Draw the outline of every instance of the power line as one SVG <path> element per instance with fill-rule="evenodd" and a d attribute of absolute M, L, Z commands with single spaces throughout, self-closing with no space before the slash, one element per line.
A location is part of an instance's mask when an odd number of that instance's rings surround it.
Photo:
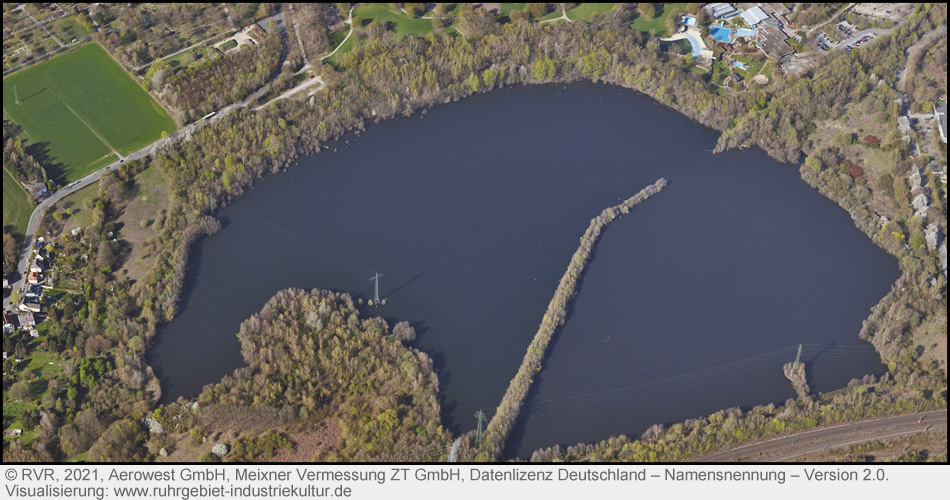
<path fill-rule="evenodd" d="M 677 389 L 691 385 L 726 378 L 750 371 L 770 366 L 779 366 L 788 360 L 800 345 L 792 345 L 774 351 L 698 371 L 624 387 L 532 402 L 522 406 L 521 412 L 535 414 L 574 410 L 584 407 L 621 402 L 626 399 Z M 853 359 L 857 358 L 880 359 L 877 352 L 872 346 L 844 346 L 812 344 L 801 344 L 801 353 L 807 356 L 815 355 L 815 359 Z M 493 415 L 495 411 L 488 411 L 485 415 Z"/>
<path fill-rule="evenodd" d="M 375 270 L 352 259 L 346 257 L 295 233 L 241 207 L 233 207 L 238 211 L 242 213 L 246 221 L 259 228 L 269 231 L 280 239 L 293 245 L 339 268 L 350 272 L 366 279 L 370 279 L 377 274 Z"/>

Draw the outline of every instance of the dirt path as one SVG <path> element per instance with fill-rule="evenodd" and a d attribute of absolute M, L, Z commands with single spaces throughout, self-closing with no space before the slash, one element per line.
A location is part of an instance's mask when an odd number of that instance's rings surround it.
<path fill-rule="evenodd" d="M 325 88 L 325 83 L 320 75 L 313 78 L 285 92 L 265 103 L 255 108 L 252 108 L 252 111 L 257 111 L 280 99 L 286 99 L 306 90 L 313 88 L 314 93 Z M 320 87 L 314 88 L 318 83 Z"/>
<path fill-rule="evenodd" d="M 905 51 L 906 56 L 904 64 L 897 76 L 897 89 L 901 92 L 905 92 L 905 81 L 908 68 L 915 60 L 922 49 L 939 39 L 947 35 L 947 25 L 943 24 L 938 28 L 928 33 L 922 37 L 915 43 Z"/>
<path fill-rule="evenodd" d="M 333 51 L 326 55 L 321 57 L 320 62 L 334 55 L 347 41 L 353 33 L 353 27 L 352 16 L 353 10 L 360 4 L 358 3 L 352 6 L 348 14 L 348 18 L 344 22 L 349 25 L 349 30 L 346 37 L 344 39 Z"/>
<path fill-rule="evenodd" d="M 689 461 L 717 462 L 740 461 L 763 462 L 775 462 L 793 459 L 800 456 L 864 442 L 933 430 L 947 431 L 947 409 L 924 412 L 888 417 L 817 429 L 747 445 L 696 458 Z"/>
<path fill-rule="evenodd" d="M 566 10 L 562 9 L 562 16 L 552 19 L 542 21 L 538 21 L 538 24 L 546 23 L 561 20 L 565 20 L 570 23 L 573 23 L 573 19 L 572 21 L 568 16 L 567 17 Z"/>

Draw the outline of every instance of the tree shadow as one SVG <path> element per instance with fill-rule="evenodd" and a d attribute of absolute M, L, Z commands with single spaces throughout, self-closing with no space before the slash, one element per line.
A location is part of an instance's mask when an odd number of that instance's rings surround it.
<path fill-rule="evenodd" d="M 24 151 L 35 159 L 45 170 L 48 178 L 57 184 L 61 186 L 66 184 L 65 166 L 64 164 L 54 160 L 50 152 L 50 142 L 37 142 L 25 146 Z"/>

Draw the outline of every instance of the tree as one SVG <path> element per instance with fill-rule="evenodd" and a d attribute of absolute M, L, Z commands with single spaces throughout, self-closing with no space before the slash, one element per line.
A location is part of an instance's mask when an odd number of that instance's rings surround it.
<path fill-rule="evenodd" d="M 39 411 L 33 408 L 29 408 L 24 411 L 22 415 L 21 420 L 23 425 L 23 429 L 28 431 L 34 429 L 39 423 Z"/>
<path fill-rule="evenodd" d="M 414 19 L 424 13 L 425 5 L 424 3 L 405 3 L 404 8 L 408 16 Z"/>
<path fill-rule="evenodd" d="M 109 462 L 124 462 L 129 461 L 140 462 L 144 460 L 148 452 L 143 446 L 147 438 L 145 431 L 138 422 L 128 419 L 123 419 L 115 422 L 101 435 L 96 443 L 90 448 L 88 457 L 90 461 Z"/>
<path fill-rule="evenodd" d="M 397 323 L 393 329 L 393 334 L 396 339 L 405 344 L 414 341 L 416 337 L 416 332 L 406 320 L 401 322 Z"/>
<path fill-rule="evenodd" d="M 654 5 L 651 3 L 637 3 L 637 12 L 641 15 L 647 19 L 653 19 L 656 14 Z"/>
<path fill-rule="evenodd" d="M 20 401 L 26 399 L 30 394 L 30 389 L 29 382 L 23 381 L 19 381 L 12 385 L 9 391 L 9 398 L 15 401 Z"/>
<path fill-rule="evenodd" d="M 545 16 L 547 14 L 548 8 L 546 3 L 526 3 L 524 9 L 524 13 L 528 15 L 529 18 L 537 18 Z"/>

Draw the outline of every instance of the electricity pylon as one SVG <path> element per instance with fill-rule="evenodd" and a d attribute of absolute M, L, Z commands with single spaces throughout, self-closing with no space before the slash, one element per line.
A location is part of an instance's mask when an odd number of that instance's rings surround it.
<path fill-rule="evenodd" d="M 476 444 L 480 443 L 482 439 L 482 429 L 483 421 L 487 420 L 487 419 L 483 411 L 480 409 L 474 414 L 478 421 L 477 425 L 476 436 Z"/>
<path fill-rule="evenodd" d="M 379 289 L 379 278 L 383 277 L 384 275 L 380 273 L 375 273 L 375 276 L 368 279 L 375 282 L 374 304 L 380 304 Z"/>

